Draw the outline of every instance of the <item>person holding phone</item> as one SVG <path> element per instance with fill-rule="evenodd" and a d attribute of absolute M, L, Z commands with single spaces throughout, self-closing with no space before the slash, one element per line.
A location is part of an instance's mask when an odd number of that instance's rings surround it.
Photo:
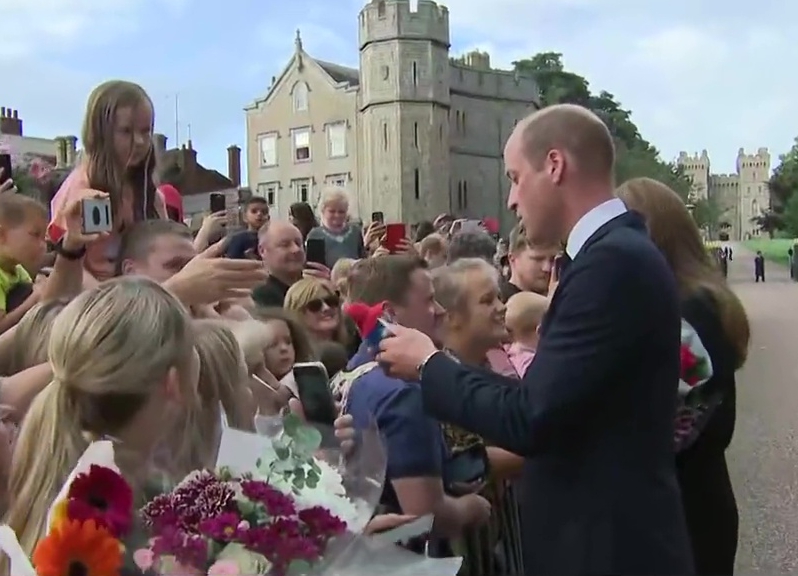
<path fill-rule="evenodd" d="M 168 219 L 164 197 L 156 189 L 153 178 L 155 159 L 152 141 L 154 118 L 154 109 L 151 99 L 140 85 L 124 81 L 110 81 L 97 86 L 89 97 L 81 140 L 84 147 L 82 158 L 55 194 L 51 202 L 52 219 L 48 228 L 48 238 L 55 243 L 62 238 L 66 229 L 66 207 L 88 189 L 101 191 L 107 194 L 111 207 L 113 231 L 88 246 L 83 263 L 88 276 L 84 276 L 84 285 L 114 277 L 121 232 L 136 222 L 148 219 Z"/>
<path fill-rule="evenodd" d="M 325 265 L 331 269 L 339 258 L 348 258 L 359 259 L 367 256 L 360 228 L 349 223 L 349 197 L 344 189 L 338 187 L 326 188 L 322 193 L 319 205 L 319 209 L 321 216 L 321 224 L 307 233 L 306 242 L 319 241 L 324 242 L 325 250 Z"/>

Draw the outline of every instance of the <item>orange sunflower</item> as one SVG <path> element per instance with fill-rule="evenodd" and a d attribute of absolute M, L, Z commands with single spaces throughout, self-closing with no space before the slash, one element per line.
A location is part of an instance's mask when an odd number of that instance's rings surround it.
<path fill-rule="evenodd" d="M 94 520 L 80 521 L 67 521 L 57 526 L 36 545 L 32 558 L 37 576 L 117 576 L 122 566 L 122 554 L 120 544 L 105 528 L 99 527 Z"/>

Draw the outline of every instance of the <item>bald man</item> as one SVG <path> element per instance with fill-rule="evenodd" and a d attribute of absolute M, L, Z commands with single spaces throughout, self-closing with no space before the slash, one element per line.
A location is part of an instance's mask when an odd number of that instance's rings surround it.
<path fill-rule="evenodd" d="M 521 487 L 524 574 L 589 576 L 694 574 L 694 570 L 674 463 L 674 416 L 680 367 L 680 312 L 676 283 L 666 261 L 648 237 L 644 221 L 613 196 L 614 144 L 607 127 L 592 112 L 574 105 L 557 105 L 538 111 L 517 126 L 506 145 L 504 158 L 511 185 L 508 207 L 519 214 L 531 243 L 538 245 L 566 244 L 566 261 L 543 324 L 535 359 L 520 384 L 458 363 L 437 350 L 427 336 L 401 327 L 391 328 L 396 336 L 383 340 L 378 358 L 394 374 L 421 381 L 425 410 L 436 418 L 478 434 L 491 443 L 526 458 Z"/>
<path fill-rule="evenodd" d="M 268 307 L 282 307 L 287 292 L 292 284 L 301 279 L 306 262 L 302 233 L 290 222 L 272 220 L 268 225 L 260 230 L 258 241 L 258 250 L 262 260 L 270 275 L 268 281 L 261 286 L 253 290 L 252 297 L 256 304 Z"/>

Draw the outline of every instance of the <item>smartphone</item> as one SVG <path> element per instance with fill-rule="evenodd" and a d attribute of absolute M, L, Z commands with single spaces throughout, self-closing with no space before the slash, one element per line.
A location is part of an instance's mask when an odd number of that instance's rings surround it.
<path fill-rule="evenodd" d="M 312 262 L 323 265 L 326 265 L 326 245 L 324 240 L 320 238 L 309 238 L 306 242 L 306 259 L 308 262 Z"/>
<path fill-rule="evenodd" d="M 308 422 L 332 426 L 338 416 L 338 412 L 329 382 L 329 378 L 326 369 L 321 362 L 305 362 L 294 364 L 293 372 L 299 399 L 302 405 L 305 416 Z"/>
<path fill-rule="evenodd" d="M 112 211 L 110 198 L 87 198 L 81 201 L 83 226 L 82 229 L 83 233 L 90 234 L 113 231 Z"/>
<path fill-rule="evenodd" d="M 461 226 L 460 231 L 467 232 L 484 231 L 484 228 L 481 222 L 477 220 L 465 220 Z"/>
<path fill-rule="evenodd" d="M 382 224 L 384 223 L 384 213 L 381 211 L 376 211 L 371 213 L 371 222 Z"/>
<path fill-rule="evenodd" d="M 403 241 L 407 238 L 406 225 L 401 223 L 395 223 L 393 224 L 387 224 L 386 229 L 384 245 L 391 253 L 396 253 L 402 241 Z"/>
<path fill-rule="evenodd" d="M 12 178 L 12 171 L 11 158 L 10 154 L 2 153 L 0 156 L 0 169 L 2 169 L 2 173 L 0 175 L 0 184 L 4 183 L 8 180 Z"/>
<path fill-rule="evenodd" d="M 210 212 L 213 213 L 222 212 L 226 210 L 226 198 L 224 194 L 218 193 L 210 193 Z"/>

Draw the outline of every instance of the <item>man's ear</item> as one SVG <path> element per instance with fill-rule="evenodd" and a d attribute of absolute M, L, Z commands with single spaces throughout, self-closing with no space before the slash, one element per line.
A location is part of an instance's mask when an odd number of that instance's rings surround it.
<path fill-rule="evenodd" d="M 120 268 L 120 272 L 123 276 L 136 274 L 137 270 L 136 269 L 135 262 L 131 259 L 126 259 L 122 261 Z"/>

